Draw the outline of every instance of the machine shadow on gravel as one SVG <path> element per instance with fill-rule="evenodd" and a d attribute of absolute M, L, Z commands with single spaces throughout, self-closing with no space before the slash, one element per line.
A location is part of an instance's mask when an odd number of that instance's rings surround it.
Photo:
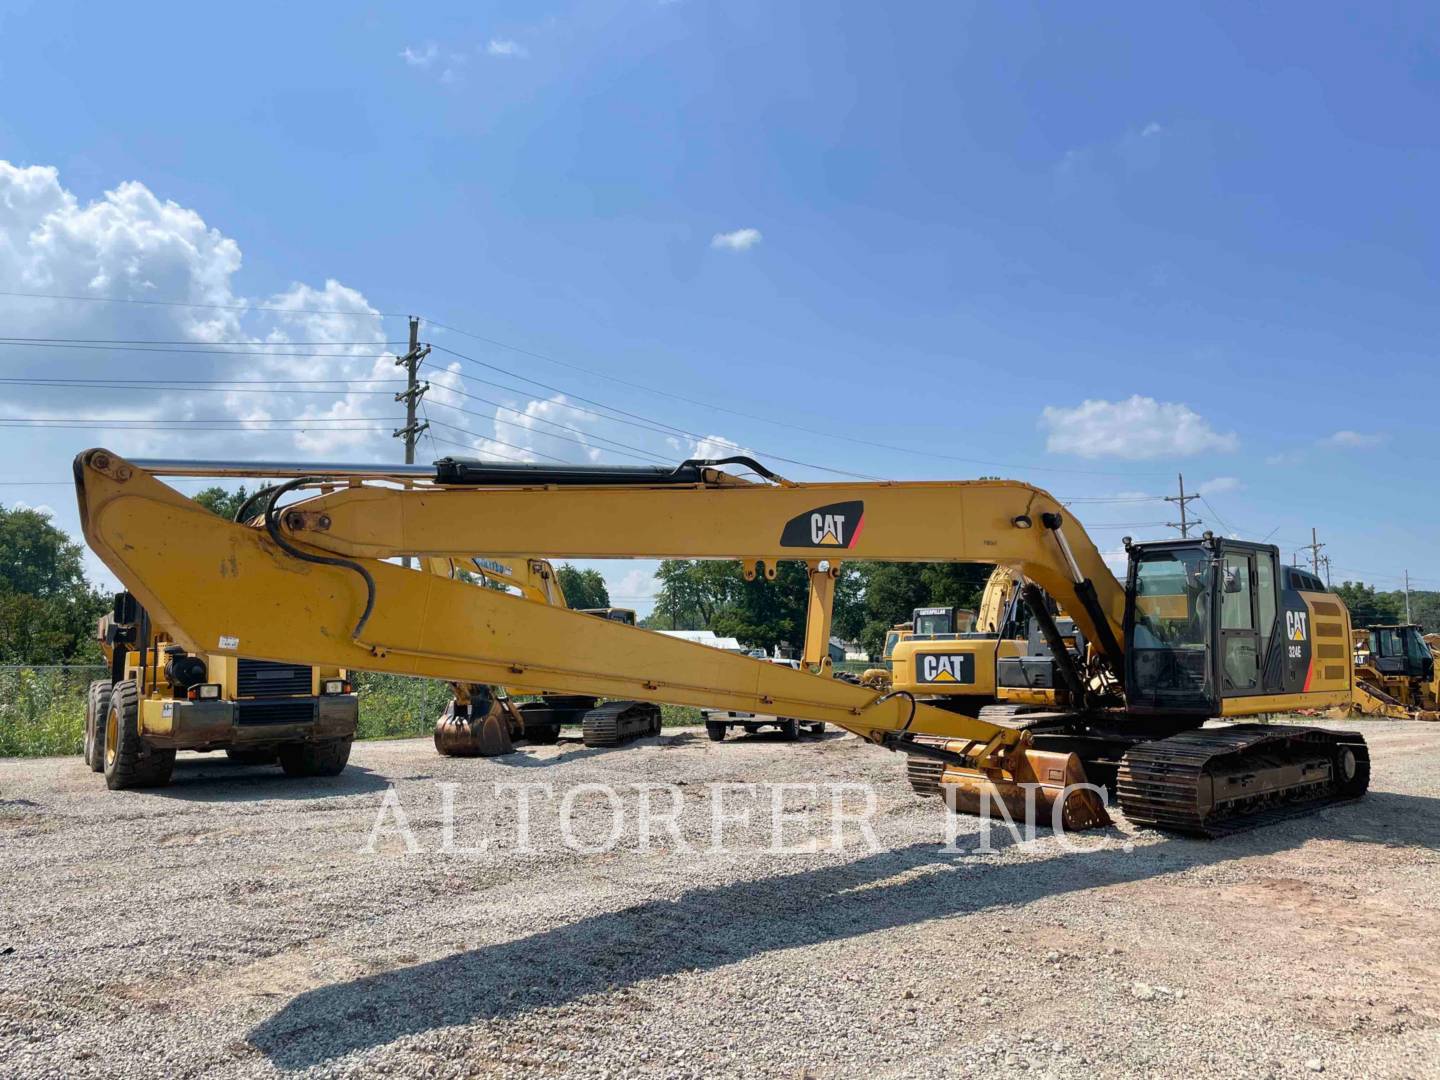
<path fill-rule="evenodd" d="M 440 959 L 305 992 L 254 1029 L 248 1041 L 281 1069 L 302 1069 L 438 1028 L 520 1015 L 671 974 L 718 968 L 769 952 L 833 941 L 1105 887 L 1295 848 L 1311 841 L 1335 840 L 1440 849 L 1440 799 L 1376 792 L 1363 801 L 1216 841 L 1171 837 L 1124 852 L 1120 830 L 1112 830 L 1105 849 L 1059 854 L 1043 862 L 1000 862 L 945 854 L 937 842 L 882 852 L 842 865 L 689 891 L 675 900 L 654 900 Z M 875 883 L 928 866 L 935 869 L 885 886 Z M 960 874 L 943 871 L 966 863 L 973 868 Z"/>
<path fill-rule="evenodd" d="M 137 790 L 138 794 L 190 802 L 296 801 L 331 798 L 384 791 L 391 782 L 391 778 L 352 763 L 340 775 L 333 777 L 296 778 L 287 776 L 278 765 L 239 765 L 221 756 L 178 756 L 170 784 L 164 787 Z"/>
<path fill-rule="evenodd" d="M 502 755 L 494 759 L 508 767 L 548 769 L 557 765 L 569 764 L 604 754 L 632 751 L 638 747 L 653 746 L 663 748 L 671 743 L 674 736 L 667 738 L 664 734 L 637 739 L 617 746 L 586 747 L 579 737 L 562 737 L 556 745 L 559 753 L 543 756 L 529 751 L 523 743 L 511 753 Z"/>

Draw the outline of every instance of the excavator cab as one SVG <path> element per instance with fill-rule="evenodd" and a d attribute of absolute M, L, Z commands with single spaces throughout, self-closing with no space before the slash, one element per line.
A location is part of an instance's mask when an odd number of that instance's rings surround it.
<path fill-rule="evenodd" d="M 916 608 L 912 614 L 913 637 L 917 640 L 946 640 L 971 631 L 975 616 L 973 611 L 951 605 Z"/>
<path fill-rule="evenodd" d="M 1348 686 L 1352 661 L 1347 610 L 1313 574 L 1280 565 L 1277 547 L 1206 535 L 1200 539 L 1127 544 L 1129 567 L 1124 626 L 1127 706 L 1132 712 L 1219 715 L 1287 709 L 1304 705 L 1299 695 Z"/>
<path fill-rule="evenodd" d="M 608 608 L 576 609 L 583 613 L 631 626 L 636 625 L 636 612 L 632 609 L 609 607 Z"/>

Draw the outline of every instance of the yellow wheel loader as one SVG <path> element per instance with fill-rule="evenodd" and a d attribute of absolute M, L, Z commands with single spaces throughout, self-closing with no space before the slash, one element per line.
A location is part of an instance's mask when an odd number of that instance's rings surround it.
<path fill-rule="evenodd" d="M 1356 687 L 1353 712 L 1399 719 L 1440 720 L 1440 669 L 1429 639 L 1418 624 L 1384 624 L 1354 632 Z"/>
<path fill-rule="evenodd" d="M 522 694 L 569 693 L 774 714 L 835 724 L 880 747 L 933 761 L 935 790 L 962 812 L 998 803 L 1013 815 L 1080 829 L 1105 824 L 1107 789 L 1133 823 L 1208 837 L 1359 797 L 1370 781 L 1369 750 L 1360 734 L 1311 726 L 1208 722 L 1348 704 L 1354 683 L 1348 611 L 1318 580 L 1282 571 L 1277 547 L 1215 536 L 1126 544 L 1128 571 L 1118 582 L 1083 529 L 1048 492 L 1014 480 L 796 483 L 745 457 L 685 461 L 675 467 L 555 466 L 444 459 L 431 466 L 137 461 L 94 448 L 76 457 L 75 476 L 83 533 L 96 554 L 190 648 L 212 642 L 284 663 L 304 658 L 338 666 L 505 687 Z M 1072 703 L 1008 727 L 932 706 L 901 690 L 882 693 L 834 677 L 825 655 L 840 560 L 983 562 L 1006 567 L 1068 611 L 1103 671 L 1082 671 L 1063 648 L 1055 651 Z M 479 552 L 494 558 L 682 558 L 739 560 L 746 576 L 773 579 L 780 559 L 803 561 L 811 582 L 803 664 L 795 670 L 396 564 L 397 556 L 469 560 Z M 224 522 L 157 479 L 159 475 L 284 476 L 252 524 Z M 1059 630 L 1043 603 L 1033 610 L 1048 640 L 1060 642 Z M 729 464 L 757 474 L 753 481 L 725 471 Z"/>
<path fill-rule="evenodd" d="M 177 750 L 224 751 L 239 764 L 278 764 L 291 776 L 335 776 L 344 769 L 358 722 L 358 702 L 342 667 L 258 660 L 236 655 L 222 638 L 222 652 L 201 654 L 178 643 L 129 592 L 116 595 L 113 610 L 99 620 L 98 638 L 111 669 L 109 678 L 89 684 L 85 720 L 84 756 L 93 771 L 103 772 L 109 789 L 163 786 L 169 782 Z"/>

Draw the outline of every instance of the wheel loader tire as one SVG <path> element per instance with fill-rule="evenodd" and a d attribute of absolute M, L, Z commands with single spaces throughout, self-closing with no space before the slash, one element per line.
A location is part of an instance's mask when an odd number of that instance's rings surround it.
<path fill-rule="evenodd" d="M 784 718 L 780 721 L 779 730 L 784 741 L 795 741 L 799 739 L 800 729 L 799 721 L 794 718 Z"/>
<path fill-rule="evenodd" d="M 818 722 L 810 725 L 810 733 L 817 736 L 823 735 L 826 730 L 826 724 L 823 722 Z"/>
<path fill-rule="evenodd" d="M 225 750 L 227 758 L 236 765 L 245 766 L 260 766 L 273 764 L 277 761 L 278 750 L 272 747 L 258 749 L 232 748 Z"/>
<path fill-rule="evenodd" d="M 104 772 L 104 732 L 112 684 L 110 680 L 98 680 L 90 683 L 88 690 L 85 720 L 84 745 L 84 759 L 93 772 Z"/>
<path fill-rule="evenodd" d="M 726 724 L 719 722 L 706 722 L 705 726 L 708 738 L 712 741 L 718 742 L 723 741 L 726 735 Z"/>
<path fill-rule="evenodd" d="M 331 777 L 339 775 L 347 764 L 353 739 L 346 738 L 322 743 L 287 744 L 280 747 L 278 753 L 281 766 L 287 776 L 298 778 L 311 777 Z"/>
<path fill-rule="evenodd" d="M 135 681 L 126 680 L 113 685 L 106 713 L 103 750 L 106 785 L 111 790 L 164 786 L 169 783 L 175 759 L 175 749 L 164 750 L 146 746 L 138 731 L 140 695 Z"/>

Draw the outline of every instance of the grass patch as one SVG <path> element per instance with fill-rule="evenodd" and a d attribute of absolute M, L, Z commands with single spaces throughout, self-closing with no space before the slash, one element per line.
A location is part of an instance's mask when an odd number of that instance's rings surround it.
<path fill-rule="evenodd" d="M 0 756 L 50 756 L 80 754 L 83 748 L 84 716 L 89 683 L 104 676 L 105 668 L 0 668 Z"/>
<path fill-rule="evenodd" d="M 107 668 L 97 666 L 58 669 L 36 668 L 0 669 L 0 757 L 75 756 L 82 752 L 86 699 L 90 681 L 107 676 Z M 449 683 L 391 675 L 357 672 L 351 675 L 360 703 L 358 739 L 385 739 L 428 737 L 451 696 Z M 700 725 L 701 721 L 699 708 L 664 705 L 661 710 L 664 726 Z"/>

